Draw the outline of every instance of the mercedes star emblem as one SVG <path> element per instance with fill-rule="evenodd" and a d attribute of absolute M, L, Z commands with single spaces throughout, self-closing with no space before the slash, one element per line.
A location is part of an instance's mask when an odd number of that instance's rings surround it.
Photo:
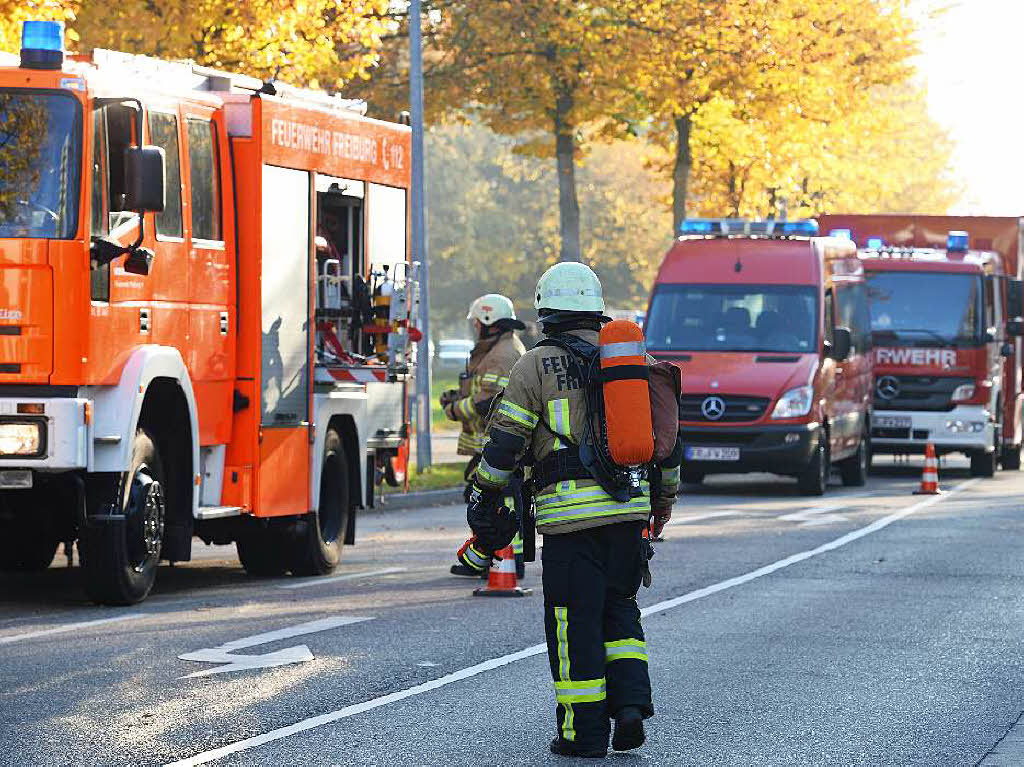
<path fill-rule="evenodd" d="M 876 384 L 876 391 L 879 397 L 886 400 L 891 400 L 897 397 L 900 391 L 900 385 L 898 380 L 895 376 L 889 375 L 878 377 Z"/>
<path fill-rule="evenodd" d="M 723 399 L 717 396 L 710 396 L 705 398 L 701 405 L 701 412 L 706 419 L 714 421 L 719 419 L 724 415 L 726 407 Z"/>

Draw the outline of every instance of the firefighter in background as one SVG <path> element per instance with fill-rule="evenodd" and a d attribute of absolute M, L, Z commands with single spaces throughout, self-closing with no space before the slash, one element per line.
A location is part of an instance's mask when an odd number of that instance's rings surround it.
<path fill-rule="evenodd" d="M 516 318 L 512 300 L 500 294 L 485 294 L 471 304 L 467 316 L 477 340 L 469 359 L 466 370 L 460 377 L 460 389 L 447 391 L 441 394 L 441 405 L 450 420 L 461 422 L 462 428 L 458 441 L 458 454 L 470 456 L 464 475 L 467 485 L 467 498 L 479 462 L 484 440 L 487 416 L 494 401 L 507 384 L 509 371 L 525 350 L 514 331 L 525 329 L 525 324 Z M 458 562 L 451 567 L 451 574 L 475 577 L 487 573 L 492 558 L 477 550 L 471 537 L 457 552 Z M 514 542 L 519 578 L 523 576 L 522 541 L 519 535 Z"/>
<path fill-rule="evenodd" d="M 583 371 L 556 342 L 589 350 L 595 360 L 600 329 L 607 320 L 600 281 L 591 269 L 580 263 L 562 262 L 545 271 L 536 288 L 536 305 L 546 338 L 517 361 L 491 421 L 466 515 L 484 552 L 499 550 L 511 537 L 519 522 L 501 503 L 507 484 L 528 453 L 533 455 L 532 486 L 535 494 L 537 531 L 545 535 L 542 557 L 545 629 L 550 669 L 555 683 L 557 734 L 549 750 L 563 756 L 605 757 L 612 720 L 616 721 L 612 747 L 618 751 L 634 749 L 645 742 L 643 720 L 653 715 L 647 651 L 635 596 L 642 582 L 649 584 L 648 558 L 653 552 L 643 534 L 652 515 L 651 533 L 656 537 L 669 518 L 678 486 L 682 449 L 677 436 L 666 459 L 649 467 L 660 479 L 653 498 L 650 486 L 640 481 L 626 502 L 615 500 L 587 467 L 580 447 L 590 419 L 586 388 L 593 378 L 583 380 Z"/>

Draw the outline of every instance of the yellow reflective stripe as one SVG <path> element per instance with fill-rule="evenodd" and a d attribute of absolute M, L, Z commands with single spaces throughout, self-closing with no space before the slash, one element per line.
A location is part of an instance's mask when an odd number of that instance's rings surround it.
<path fill-rule="evenodd" d="M 497 412 L 520 424 L 532 429 L 536 427 L 539 421 L 539 417 L 535 414 L 507 400 L 503 400 L 500 405 Z"/>
<path fill-rule="evenodd" d="M 506 470 L 493 467 L 483 458 L 479 463 L 476 470 L 478 475 L 486 481 L 494 485 L 503 485 L 507 484 L 514 470 Z"/>
<path fill-rule="evenodd" d="M 564 704 L 596 702 L 606 699 L 606 681 L 604 677 L 598 679 L 578 681 L 555 681 L 556 697 L 557 702 Z"/>
<path fill-rule="evenodd" d="M 482 383 L 496 383 L 498 380 L 498 374 L 484 374 L 481 378 Z"/>
<path fill-rule="evenodd" d="M 646 499 L 640 499 L 640 502 L 631 501 L 627 503 L 615 503 L 599 506 L 583 506 L 558 509 L 542 512 L 538 510 L 536 522 L 538 526 L 554 523 L 586 519 L 629 515 L 640 512 L 650 512 L 650 502 Z"/>
<path fill-rule="evenodd" d="M 606 663 L 624 659 L 635 659 L 647 662 L 648 658 L 645 641 L 637 639 L 628 639 L 609 642 L 605 642 L 606 656 Z"/>
<path fill-rule="evenodd" d="M 568 629 L 567 607 L 554 607 L 553 610 L 556 623 L 556 634 L 559 681 L 567 681 L 569 677 L 570 666 L 567 635 Z M 567 701 L 562 703 L 564 710 L 562 729 L 562 737 L 568 741 L 575 741 L 574 717 L 571 704 Z M 558 694 L 557 681 L 556 684 L 556 699 Z"/>
<path fill-rule="evenodd" d="M 512 543 L 513 549 L 513 553 L 519 555 L 523 554 L 523 541 L 519 533 L 516 533 L 513 539 Z"/>
<path fill-rule="evenodd" d="M 548 424 L 554 433 L 567 438 L 571 438 L 571 433 L 569 413 L 569 402 L 567 398 L 559 398 L 547 402 L 548 414 Z"/>
<path fill-rule="evenodd" d="M 458 417 L 462 420 L 469 420 L 475 417 L 475 404 L 471 398 L 467 397 L 456 402 L 453 409 Z"/>
<path fill-rule="evenodd" d="M 499 377 L 496 382 L 499 387 L 504 388 L 508 386 L 509 381 L 509 377 Z"/>
<path fill-rule="evenodd" d="M 490 564 L 490 558 L 479 551 L 471 544 L 466 549 L 463 553 L 463 563 L 476 570 L 481 571 L 487 568 Z"/>
<path fill-rule="evenodd" d="M 680 476 L 680 467 L 672 468 L 662 468 L 662 480 L 664 486 L 678 484 Z"/>

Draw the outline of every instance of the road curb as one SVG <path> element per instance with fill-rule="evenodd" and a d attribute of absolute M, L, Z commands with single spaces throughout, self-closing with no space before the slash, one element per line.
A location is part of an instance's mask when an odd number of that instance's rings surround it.
<path fill-rule="evenodd" d="M 383 501 L 379 495 L 375 500 L 375 511 L 399 510 L 457 504 L 463 502 L 463 488 L 460 486 L 435 490 L 388 494 L 384 496 Z"/>

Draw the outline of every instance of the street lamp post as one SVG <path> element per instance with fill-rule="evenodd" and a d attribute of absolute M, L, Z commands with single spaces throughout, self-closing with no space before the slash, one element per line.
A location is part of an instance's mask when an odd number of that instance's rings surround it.
<path fill-rule="evenodd" d="M 427 249 L 425 223 L 423 85 L 421 19 L 421 0 L 410 0 L 409 11 L 410 37 L 410 82 L 412 145 L 412 182 L 411 197 L 412 241 L 413 259 L 420 261 L 420 329 L 423 336 L 417 347 L 416 422 L 417 471 L 421 472 L 432 464 L 431 443 L 431 367 L 430 340 L 429 259 Z"/>

